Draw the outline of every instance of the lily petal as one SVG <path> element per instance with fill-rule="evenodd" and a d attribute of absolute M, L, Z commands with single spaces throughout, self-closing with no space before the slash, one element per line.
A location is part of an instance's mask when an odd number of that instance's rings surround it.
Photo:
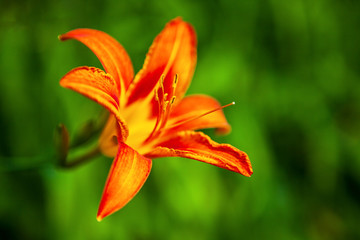
<path fill-rule="evenodd" d="M 116 118 L 112 115 L 110 115 L 100 136 L 99 141 L 99 147 L 102 153 L 103 154 L 109 157 L 115 157 L 118 151 L 117 133 L 116 130 L 117 123 Z"/>
<path fill-rule="evenodd" d="M 157 36 L 149 50 L 142 69 L 136 76 L 133 82 L 129 88 L 129 94 L 128 105 L 135 101 L 143 99 L 150 95 L 152 98 L 154 89 L 163 75 L 164 79 L 164 88 L 165 92 L 171 92 L 175 76 L 177 73 L 179 80 L 176 87 L 175 95 L 178 100 L 182 98 L 190 83 L 195 69 L 196 61 L 196 46 L 197 44 L 196 35 L 191 25 L 185 22 L 180 18 L 176 18 L 167 24 L 163 31 Z"/>
<path fill-rule="evenodd" d="M 191 95 L 184 98 L 180 101 L 180 103 L 173 108 L 168 121 L 167 126 L 167 134 L 170 134 L 174 132 L 178 132 L 186 130 L 194 130 L 208 128 L 217 128 L 218 132 L 223 134 L 231 132 L 231 127 L 228 123 L 221 108 L 221 106 L 218 101 L 213 98 L 209 96 L 198 94 L 200 95 Z M 214 110 L 217 111 L 210 112 Z"/>
<path fill-rule="evenodd" d="M 100 221 L 105 217 L 120 209 L 128 203 L 136 194 L 141 188 L 145 182 L 150 172 L 152 164 L 151 159 L 146 158 L 135 151 L 124 143 L 120 142 L 118 152 L 113 162 L 107 179 L 97 215 L 97 220 Z"/>
<path fill-rule="evenodd" d="M 97 102 L 106 108 L 115 116 L 118 121 L 120 129 L 119 129 L 121 138 L 126 139 L 128 135 L 128 128 L 125 122 L 121 116 L 119 112 L 119 101 L 117 96 L 119 96 L 115 81 L 111 75 L 106 73 L 100 69 L 93 67 L 79 67 L 72 70 L 65 75 L 60 81 L 60 85 L 67 88 L 74 90 L 91 99 Z"/>
<path fill-rule="evenodd" d="M 121 97 L 125 97 L 125 91 L 130 84 L 134 76 L 133 67 L 130 58 L 125 50 L 120 43 L 110 36 L 102 31 L 90 29 L 76 29 L 69 32 L 59 36 L 59 39 L 62 40 L 75 39 L 81 42 L 89 48 L 98 58 L 102 64 L 106 72 L 112 75 L 115 80 L 117 84 L 117 88 L 122 95 Z"/>
<path fill-rule="evenodd" d="M 207 163 L 232 171 L 236 172 L 249 177 L 253 172 L 250 161 L 246 153 L 237 149 L 229 144 L 219 144 L 211 140 L 210 137 L 201 132 L 187 131 L 179 133 L 174 137 L 159 144 L 153 151 L 145 155 L 152 158 L 159 157 L 170 157 L 175 156 L 189 158 Z"/>

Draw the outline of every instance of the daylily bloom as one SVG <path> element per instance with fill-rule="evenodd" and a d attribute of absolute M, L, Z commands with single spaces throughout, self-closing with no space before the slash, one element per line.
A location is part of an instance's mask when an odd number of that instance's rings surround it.
<path fill-rule="evenodd" d="M 205 95 L 194 95 L 183 97 L 191 81 L 196 63 L 196 35 L 191 25 L 185 22 L 180 17 L 170 21 L 154 41 L 146 57 L 143 67 L 135 77 L 131 61 L 123 47 L 115 40 L 104 32 L 90 29 L 77 29 L 59 36 L 60 40 L 74 39 L 80 41 L 93 51 L 104 67 L 104 71 L 97 68 L 84 66 L 73 69 L 62 78 L 60 82 L 61 86 L 74 90 L 97 102 L 111 112 L 110 116 L 99 140 L 99 145 L 103 154 L 114 158 L 104 189 L 97 216 L 98 221 L 120 209 L 131 200 L 144 184 L 150 172 L 153 158 L 174 156 L 189 158 L 207 163 L 248 176 L 252 175 L 252 169 L 248 156 L 243 152 L 228 144 L 219 144 L 213 141 L 205 134 L 194 130 L 206 128 L 214 128 L 223 133 L 227 133 L 231 130 L 222 110 L 222 106 L 214 99 Z"/>

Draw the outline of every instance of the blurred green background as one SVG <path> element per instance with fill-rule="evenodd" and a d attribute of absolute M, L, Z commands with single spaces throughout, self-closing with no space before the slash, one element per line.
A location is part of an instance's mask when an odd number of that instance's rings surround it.
<path fill-rule="evenodd" d="M 0 224 L 0 239 L 360 239 L 360 146 L 360 89 L 359 46 L 360 0 L 296 0 L 292 1 L 258 0 L 193 1 L 189 0 L 158 1 L 154 0 L 128 1 L 105 0 L 80 1 L 0 0 L 0 7 Z M 192 160 L 177 158 L 155 159 L 150 177 L 138 195 L 123 209 L 99 223 L 96 220 L 96 212 L 111 160 L 105 157 L 99 157 L 80 167 L 68 170 L 57 168 L 53 140 L 54 129 L 60 121 L 67 126 L 72 137 L 86 121 L 99 118 L 102 108 L 76 93 L 58 86 L 60 78 L 72 68 L 84 65 L 101 67 L 98 60 L 87 48 L 75 41 L 59 42 L 57 35 L 79 27 L 93 28 L 105 31 L 121 42 L 130 55 L 136 72 L 140 69 L 151 42 L 169 20 L 179 15 L 195 27 L 198 37 L 198 64 L 193 81 L 188 93 L 204 93 L 215 97 L 224 105 L 234 100 L 237 104 L 224 110 L 234 131 L 228 136 L 215 136 L 212 131 L 206 131 L 215 141 L 230 143 L 249 154 L 255 174 L 249 178 Z"/>

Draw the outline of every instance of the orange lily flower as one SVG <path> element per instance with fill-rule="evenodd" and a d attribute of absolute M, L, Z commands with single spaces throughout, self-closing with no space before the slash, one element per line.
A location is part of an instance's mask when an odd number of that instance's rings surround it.
<path fill-rule="evenodd" d="M 191 81 L 196 63 L 196 35 L 191 25 L 185 22 L 180 18 L 176 18 L 167 24 L 161 33 L 155 39 L 147 55 L 143 67 L 135 77 L 131 61 L 123 47 L 115 40 L 104 32 L 90 29 L 76 29 L 60 36 L 60 40 L 74 39 L 81 42 L 91 49 L 101 62 L 105 71 L 94 67 L 79 67 L 72 70 L 63 77 L 60 82 L 61 86 L 74 90 L 97 102 L 111 112 L 110 117 L 100 137 L 99 144 L 102 153 L 114 158 L 104 189 L 97 216 L 98 221 L 120 209 L 131 200 L 144 184 L 150 172 L 153 158 L 175 156 L 189 158 L 204 162 L 248 176 L 252 175 L 252 169 L 248 156 L 243 152 L 228 144 L 219 144 L 213 141 L 205 134 L 194 130 L 206 128 L 214 128 L 223 133 L 227 133 L 231 130 L 222 110 L 222 106 L 214 99 L 205 95 L 194 95 L 183 97 Z"/>

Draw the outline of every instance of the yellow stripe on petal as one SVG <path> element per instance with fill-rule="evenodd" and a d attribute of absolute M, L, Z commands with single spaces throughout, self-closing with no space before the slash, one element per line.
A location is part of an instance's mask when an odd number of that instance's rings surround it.
<path fill-rule="evenodd" d="M 157 36 L 149 50 L 142 69 L 135 77 L 134 81 L 130 86 L 128 94 L 128 104 L 153 96 L 153 92 L 160 78 L 163 78 L 164 90 L 166 93 L 171 92 L 174 78 L 177 75 L 179 79 L 176 89 L 175 95 L 177 99 L 181 99 L 186 91 L 191 81 L 195 68 L 197 56 L 196 51 L 197 40 L 195 32 L 191 25 L 185 22 L 180 18 L 176 18 L 167 24 L 163 31 Z M 153 104 L 157 104 L 153 99 Z"/>
<path fill-rule="evenodd" d="M 136 194 L 141 188 L 145 182 L 150 172 L 152 164 L 151 159 L 146 158 L 128 146 L 124 143 L 120 142 L 119 145 L 118 152 L 113 162 L 107 179 L 97 215 L 97 220 L 100 221 L 105 217 L 120 209 L 128 203 Z"/>

